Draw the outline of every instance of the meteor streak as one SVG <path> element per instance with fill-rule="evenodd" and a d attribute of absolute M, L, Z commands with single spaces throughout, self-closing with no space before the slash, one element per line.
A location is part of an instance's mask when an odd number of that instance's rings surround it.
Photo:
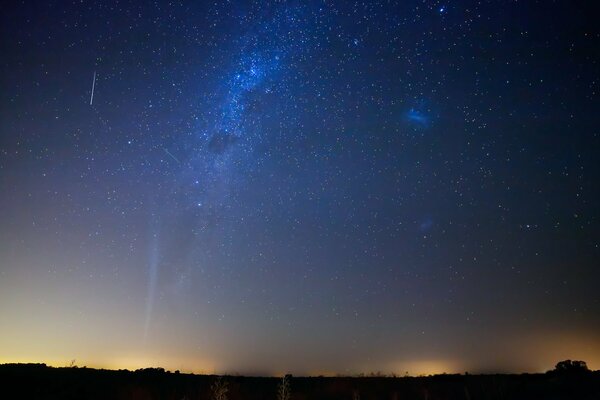
<path fill-rule="evenodd" d="M 96 71 L 94 71 L 93 80 L 91 95 L 90 101 L 90 105 L 92 105 L 93 101 L 95 85 L 96 77 Z"/>
<path fill-rule="evenodd" d="M 165 148 L 162 149 L 172 158 L 178 163 L 180 163 L 180 161 L 170 152 Z"/>

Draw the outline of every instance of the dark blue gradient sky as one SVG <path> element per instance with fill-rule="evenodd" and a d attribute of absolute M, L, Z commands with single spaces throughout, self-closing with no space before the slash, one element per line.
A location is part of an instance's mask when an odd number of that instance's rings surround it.
<path fill-rule="evenodd" d="M 191 371 L 294 374 L 383 372 L 544 371 L 563 358 L 583 359 L 600 369 L 599 223 L 599 34 L 590 2 L 565 1 L 407 1 L 145 2 L 10 2 L 2 10 L 0 68 L 0 362 L 35 361 L 63 365 L 76 358 L 81 365 L 126 368 L 154 366 Z"/>

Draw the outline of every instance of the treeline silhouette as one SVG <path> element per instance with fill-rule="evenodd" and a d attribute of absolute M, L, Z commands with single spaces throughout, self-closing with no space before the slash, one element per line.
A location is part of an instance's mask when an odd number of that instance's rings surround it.
<path fill-rule="evenodd" d="M 147 368 L 134 371 L 93 369 L 85 367 L 77 367 L 72 361 L 69 367 L 57 368 L 49 367 L 44 364 L 0 364 L 0 398 L 55 399 L 124 399 L 213 400 L 316 400 L 326 399 L 337 400 L 373 400 L 377 399 L 406 400 L 544 399 L 553 400 L 564 399 L 600 400 L 600 371 L 590 371 L 585 362 L 566 360 L 558 363 L 554 369 L 544 374 L 494 374 L 490 375 L 454 374 L 444 374 L 424 377 L 386 377 L 379 375 L 356 377 L 294 377 L 287 375 L 283 378 L 231 376 L 197 375 L 166 371 L 162 368 Z"/>

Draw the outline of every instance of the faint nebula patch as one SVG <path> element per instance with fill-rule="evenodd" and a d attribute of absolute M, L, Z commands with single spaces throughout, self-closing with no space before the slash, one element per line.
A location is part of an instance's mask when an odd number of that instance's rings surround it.
<path fill-rule="evenodd" d="M 416 130 L 423 130 L 431 127 L 433 120 L 430 109 L 426 106 L 425 101 L 421 101 L 403 113 L 403 118 L 404 122 L 411 127 Z"/>

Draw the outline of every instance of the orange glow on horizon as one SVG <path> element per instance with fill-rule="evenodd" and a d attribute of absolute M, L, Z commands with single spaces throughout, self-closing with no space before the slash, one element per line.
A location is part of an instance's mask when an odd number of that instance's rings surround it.
<path fill-rule="evenodd" d="M 356 366 L 344 370 L 336 371 L 330 367 L 323 368 L 307 363 L 304 370 L 285 370 L 285 365 L 280 365 L 275 368 L 253 370 L 250 363 L 235 365 L 239 360 L 223 357 L 218 352 L 204 358 L 199 352 L 187 354 L 180 348 L 162 350 L 157 347 L 147 347 L 129 351 L 120 346 L 110 351 L 99 351 L 87 350 L 83 344 L 74 351 L 65 351 L 71 354 L 67 357 L 56 357 L 64 347 L 58 346 L 35 346 L 30 348 L 23 342 L 18 342 L 22 347 L 15 346 L 16 340 L 6 340 L 15 336 L 3 337 L 7 344 L 13 344 L 0 360 L 0 363 L 42 363 L 54 367 L 67 367 L 75 358 L 75 366 L 115 370 L 122 369 L 133 370 L 147 368 L 163 368 L 169 371 L 179 371 L 183 373 L 208 374 L 244 374 L 280 377 L 288 373 L 298 376 L 354 376 L 360 373 L 366 375 L 379 371 L 385 375 L 410 376 L 462 373 L 466 371 L 474 374 L 481 373 L 542 373 L 554 368 L 557 362 L 568 359 L 585 361 L 591 370 L 600 370 L 600 344 L 592 333 L 582 334 L 575 332 L 553 332 L 533 334 L 522 338 L 517 346 L 507 343 L 490 348 L 486 353 L 482 353 L 482 359 L 468 358 L 443 358 L 444 354 L 440 354 L 440 358 L 433 357 L 421 359 L 416 358 L 392 361 L 371 362 L 360 367 Z M 289 365 L 293 364 L 295 360 L 290 360 Z"/>

